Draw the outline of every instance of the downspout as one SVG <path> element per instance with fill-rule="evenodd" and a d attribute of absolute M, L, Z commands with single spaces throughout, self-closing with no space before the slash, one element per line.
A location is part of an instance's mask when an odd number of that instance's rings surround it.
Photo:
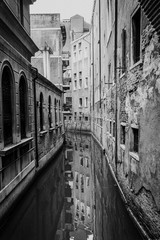
<path fill-rule="evenodd" d="M 101 0 L 99 0 L 99 42 L 98 40 L 99 46 L 99 81 L 100 95 L 100 110 L 101 108 L 101 3 L 100 5 Z"/>
<path fill-rule="evenodd" d="M 32 67 L 32 70 L 36 71 L 35 72 L 35 77 L 32 79 L 33 83 L 33 87 L 34 103 L 34 119 L 35 135 L 35 166 L 37 169 L 39 165 L 38 152 L 38 140 L 37 125 L 37 108 L 36 93 L 36 79 L 38 79 L 38 69 L 34 67 Z"/>
<path fill-rule="evenodd" d="M 119 1 L 115 0 L 115 34 L 114 51 L 114 71 L 115 87 L 115 165 L 116 177 L 117 175 L 117 169 L 118 155 L 117 150 L 118 152 L 118 148 L 117 129 L 118 131 L 117 127 L 118 123 L 117 125 L 117 117 L 118 119 L 117 112 L 117 34 L 118 34 L 117 32 L 118 28 L 117 30 L 118 16 L 118 2 Z"/>

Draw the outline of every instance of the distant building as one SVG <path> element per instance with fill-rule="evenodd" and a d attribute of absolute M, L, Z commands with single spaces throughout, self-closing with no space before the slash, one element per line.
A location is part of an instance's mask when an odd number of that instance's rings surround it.
<path fill-rule="evenodd" d="M 73 127 L 77 129 L 78 130 L 90 130 L 90 119 L 91 121 L 90 114 L 90 64 L 90 31 L 82 36 L 71 42 L 71 46 L 72 50 L 71 49 L 72 63 L 72 94 L 73 102 L 72 113 L 73 111 L 72 121 Z"/>
<path fill-rule="evenodd" d="M 75 65 L 75 61 L 77 61 L 77 65 L 78 67 L 78 62 L 81 57 L 80 63 L 80 68 L 84 68 L 83 69 L 83 79 L 80 80 L 83 81 L 83 86 L 81 86 L 81 94 L 84 90 L 85 99 L 86 103 L 85 110 L 81 111 L 83 116 L 88 115 L 82 118 L 85 119 L 88 124 L 84 127 L 89 130 L 89 116 L 88 118 L 89 110 L 89 97 L 87 92 L 89 92 L 90 72 L 90 65 L 89 61 L 90 57 L 90 38 L 89 34 L 90 25 L 84 21 L 83 17 L 79 15 L 75 15 L 68 20 L 63 20 L 63 24 L 65 25 L 66 31 L 66 42 L 63 48 L 63 79 L 64 101 L 64 118 L 67 128 L 75 128 L 74 116 L 74 112 L 78 113 L 77 114 L 77 120 L 79 115 L 79 105 L 77 105 L 78 98 L 77 91 L 75 93 L 74 83 L 74 79 L 73 81 L 75 71 L 74 67 Z M 78 39 L 82 39 L 80 41 L 84 42 L 81 47 L 82 48 L 80 51 L 81 56 L 75 60 L 73 50 L 73 42 L 75 46 L 78 43 Z M 80 129 L 81 124 L 78 124 Z M 78 55 L 78 49 L 77 51 L 77 57 Z M 78 73 L 76 71 L 77 77 Z M 82 69 L 78 72 L 82 71 Z M 74 60 L 74 65 L 73 63 Z"/>
<path fill-rule="evenodd" d="M 32 63 L 34 67 L 38 68 L 39 73 L 48 79 L 53 83 L 62 89 L 62 48 L 65 43 L 66 39 L 66 34 L 65 27 L 61 25 L 60 18 L 60 14 L 31 14 L 31 36 L 32 38 L 39 48 L 39 50 L 32 59 Z"/>

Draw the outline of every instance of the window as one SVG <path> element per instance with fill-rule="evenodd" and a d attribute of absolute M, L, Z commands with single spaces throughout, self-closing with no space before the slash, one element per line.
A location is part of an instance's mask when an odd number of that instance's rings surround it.
<path fill-rule="evenodd" d="M 24 24 L 23 15 L 23 0 L 18 0 L 18 7 L 19 19 L 22 25 Z"/>
<path fill-rule="evenodd" d="M 26 134 L 27 128 L 26 130 L 27 124 L 26 125 L 27 121 L 27 88 L 25 78 L 22 76 L 20 79 L 19 89 L 19 93 L 20 109 L 20 127 L 21 139 L 26 138 Z"/>
<path fill-rule="evenodd" d="M 2 75 L 2 97 L 3 121 L 3 130 L 4 142 L 4 146 L 5 146 L 13 142 L 13 129 L 12 125 L 13 117 L 13 110 L 12 106 L 13 100 L 13 94 L 12 89 L 13 91 L 12 84 L 12 76 L 9 67 L 5 66 Z"/>
<path fill-rule="evenodd" d="M 89 187 L 89 179 L 90 181 L 89 177 L 86 177 L 86 187 Z"/>
<path fill-rule="evenodd" d="M 124 29 L 122 29 L 122 36 L 121 34 L 122 42 L 122 73 L 124 73 L 126 69 L 126 30 Z"/>
<path fill-rule="evenodd" d="M 85 107 L 88 107 L 88 97 L 86 97 L 85 100 Z"/>
<path fill-rule="evenodd" d="M 86 77 L 85 80 L 85 88 L 89 87 L 88 86 L 88 77 Z"/>
<path fill-rule="evenodd" d="M 81 49 L 82 43 L 80 42 L 79 41 L 78 48 Z"/>
<path fill-rule="evenodd" d="M 89 161 L 88 157 L 85 157 L 86 165 L 87 169 L 89 166 Z"/>
<path fill-rule="evenodd" d="M 66 104 L 71 105 L 72 105 L 72 97 L 66 97 Z"/>
<path fill-rule="evenodd" d="M 77 116 L 77 112 L 74 112 L 74 118 L 76 121 Z"/>
<path fill-rule="evenodd" d="M 108 89 L 110 89 L 111 81 L 111 62 L 108 66 Z"/>
<path fill-rule="evenodd" d="M 125 126 L 121 125 L 121 144 L 124 144 L 125 146 Z"/>
<path fill-rule="evenodd" d="M 82 47 L 81 41 L 78 45 L 79 51 L 79 58 L 80 60 L 82 56 L 82 52 L 81 45 Z"/>
<path fill-rule="evenodd" d="M 115 122 L 113 122 L 113 137 L 115 138 L 116 131 Z"/>
<path fill-rule="evenodd" d="M 140 60 L 140 44 L 141 36 L 140 38 L 141 34 L 141 12 L 140 7 L 134 14 L 132 17 L 132 63 L 134 64 Z"/>
<path fill-rule="evenodd" d="M 82 79 L 79 79 L 79 87 L 81 90 L 82 86 Z"/>
<path fill-rule="evenodd" d="M 48 114 L 49 128 L 53 127 L 52 126 L 52 119 L 51 106 L 51 96 L 49 96 L 48 103 Z"/>
<path fill-rule="evenodd" d="M 85 117 L 85 121 L 88 121 L 88 117 Z"/>
<path fill-rule="evenodd" d="M 133 136 L 133 142 L 132 149 L 130 149 L 134 152 L 138 153 L 139 145 L 138 147 L 139 143 L 139 129 L 137 128 L 132 128 Z"/>
<path fill-rule="evenodd" d="M 75 80 L 74 83 L 74 88 L 76 91 L 77 87 L 77 80 Z"/>
<path fill-rule="evenodd" d="M 76 91 L 77 87 L 77 75 L 78 74 L 74 73 L 74 88 Z"/>
<path fill-rule="evenodd" d="M 83 156 L 82 158 L 81 156 L 80 161 L 81 166 L 83 166 Z"/>
<path fill-rule="evenodd" d="M 59 122 L 61 122 L 61 103 L 59 99 Z"/>
<path fill-rule="evenodd" d="M 110 120 L 110 134 L 112 134 L 112 122 Z"/>
<path fill-rule="evenodd" d="M 57 102 L 56 97 L 54 101 L 54 105 L 55 119 L 55 124 L 57 124 Z"/>
<path fill-rule="evenodd" d="M 40 131 L 43 131 L 44 118 L 43 113 L 43 95 L 44 94 L 40 93 L 40 109 L 39 107 L 40 115 Z"/>
<path fill-rule="evenodd" d="M 79 72 L 79 88 L 82 88 L 82 72 Z"/>
<path fill-rule="evenodd" d="M 76 45 L 73 46 L 73 51 L 76 51 Z"/>
<path fill-rule="evenodd" d="M 79 107 L 82 107 L 82 98 L 79 98 Z"/>

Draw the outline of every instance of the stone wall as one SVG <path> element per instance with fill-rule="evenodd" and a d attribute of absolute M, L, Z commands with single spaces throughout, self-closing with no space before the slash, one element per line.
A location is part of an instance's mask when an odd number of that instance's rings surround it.
<path fill-rule="evenodd" d="M 108 88 L 105 88 L 105 82 L 101 82 L 104 95 L 102 91 L 101 107 L 96 101 L 92 109 L 92 120 L 93 132 L 98 140 L 102 143 L 109 161 L 116 174 L 130 206 L 134 214 L 150 238 L 155 239 L 160 239 L 160 226 L 159 203 L 160 194 L 159 173 L 160 169 L 159 162 L 160 151 L 159 144 L 160 139 L 159 128 L 159 117 L 160 113 L 159 106 L 159 99 L 160 49 L 159 38 L 141 10 L 140 57 L 139 61 L 134 64 L 132 58 L 133 53 L 132 44 L 132 18 L 139 6 L 137 1 L 129 1 L 121 0 L 118 5 L 117 49 L 117 67 L 116 71 L 117 81 L 117 86 L 114 84 L 109 87 L 109 82 L 114 80 L 114 63 L 110 60 L 114 55 L 114 45 L 115 33 L 114 25 L 112 25 L 110 38 L 105 46 L 103 39 L 107 35 L 108 31 L 104 22 L 101 25 L 101 38 L 102 44 L 101 49 L 106 48 L 106 52 L 102 51 L 101 62 L 101 68 L 102 80 L 105 75 Z M 126 68 L 122 72 L 122 29 L 126 30 L 126 50 L 125 55 L 126 59 Z M 93 13 L 94 27 L 93 31 L 98 31 L 99 25 L 96 17 Z M 110 76 L 109 76 L 105 66 L 111 62 L 112 65 Z M 117 158 L 115 160 L 115 146 L 116 142 L 115 135 L 117 129 Z M 103 2 L 103 9 L 101 13 L 103 17 L 103 10 L 108 14 L 108 10 Z M 98 69 L 98 64 L 97 57 L 94 61 L 94 68 Z M 116 111 L 116 100 L 117 102 L 117 127 L 115 130 Z M 137 149 L 135 152 L 135 131 L 137 135 Z M 94 51 L 98 51 L 97 44 L 92 40 L 94 47 Z M 97 86 L 99 80 L 94 75 L 95 86 Z M 104 123 L 102 129 L 99 129 L 99 121 Z M 125 142 L 121 141 L 125 134 Z M 114 12 L 111 12 L 112 16 L 114 16 Z M 102 132 L 102 142 L 100 135 Z M 101 119 L 97 120 L 94 116 Z M 113 8 L 114 2 L 111 3 Z M 124 133 L 122 129 L 126 129 Z"/>

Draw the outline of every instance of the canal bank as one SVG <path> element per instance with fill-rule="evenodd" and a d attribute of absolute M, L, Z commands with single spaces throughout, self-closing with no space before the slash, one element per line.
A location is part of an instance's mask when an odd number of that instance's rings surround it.
<path fill-rule="evenodd" d="M 151 239 L 148 235 L 144 228 L 138 220 L 136 216 L 139 213 L 135 214 L 134 213 L 132 209 L 132 203 L 130 201 L 129 196 L 127 199 L 126 194 L 126 192 L 124 192 L 122 186 L 121 186 L 117 177 L 115 174 L 115 173 L 111 164 L 104 148 L 97 138 L 96 138 L 94 134 L 91 134 L 94 139 L 100 147 L 101 148 L 102 154 L 105 157 L 101 157 L 104 159 L 105 163 L 102 164 L 108 163 L 107 164 L 110 170 L 110 174 L 111 174 L 114 180 L 115 184 L 114 186 L 117 187 L 121 198 L 128 213 L 134 224 L 138 230 L 140 234 L 142 237 L 142 239 L 151 240 Z M 105 181 L 104 178 L 103 181 Z"/>
<path fill-rule="evenodd" d="M 56 232 L 59 219 L 64 202 L 64 153 L 61 147 L 45 166 L 41 171 L 38 171 L 36 176 L 17 200 L 12 208 L 12 211 L 8 212 L 8 214 L 1 224 L 0 233 L 1 239 L 31 239 L 35 240 L 46 239 L 52 239 Z"/>
<path fill-rule="evenodd" d="M 0 225 L 2 226 L 10 217 L 10 215 L 21 199 L 25 195 L 28 190 L 32 185 L 45 169 L 51 161 L 53 161 L 56 156 L 62 149 L 63 144 L 64 140 L 64 136 L 55 139 L 55 145 L 51 152 L 50 150 L 43 158 L 42 157 L 39 161 L 38 167 L 35 167 L 35 161 L 31 161 L 32 167 L 28 173 L 20 183 L 12 190 L 10 194 L 9 195 L 6 187 L 5 191 L 5 194 L 8 195 L 0 204 Z M 3 192 L 1 192 L 1 199 L 3 195 Z M 14 182 L 13 185 L 15 185 Z"/>
<path fill-rule="evenodd" d="M 99 240 L 110 239 L 115 240 L 119 239 L 126 240 L 143 240 L 128 213 L 125 205 L 121 198 L 117 185 L 104 155 L 103 149 L 91 135 L 82 134 L 66 133 L 66 143 L 64 147 L 46 167 L 35 181 L 30 186 L 28 190 L 14 208 L 14 210 L 1 229 L 0 234 L 2 240 L 29 239 L 34 240 L 47 239 L 58 240 L 79 239 L 83 240 L 92 239 Z"/>

